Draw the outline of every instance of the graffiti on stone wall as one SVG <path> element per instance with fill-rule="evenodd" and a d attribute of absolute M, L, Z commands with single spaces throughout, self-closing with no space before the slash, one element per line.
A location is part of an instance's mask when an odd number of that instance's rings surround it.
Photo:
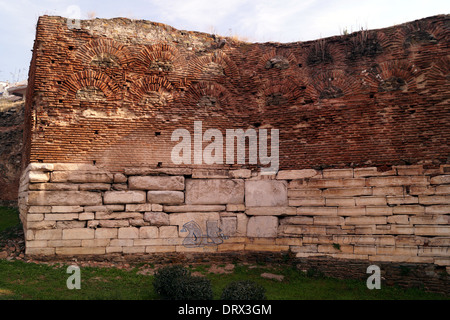
<path fill-rule="evenodd" d="M 224 242 L 222 241 L 229 238 L 225 235 L 224 235 L 218 224 L 218 221 L 206 221 L 206 235 L 196 221 L 191 220 L 183 225 L 183 229 L 181 229 L 181 232 L 188 232 L 187 236 L 183 239 L 183 245 L 188 248 L 200 247 L 218 245 Z"/>

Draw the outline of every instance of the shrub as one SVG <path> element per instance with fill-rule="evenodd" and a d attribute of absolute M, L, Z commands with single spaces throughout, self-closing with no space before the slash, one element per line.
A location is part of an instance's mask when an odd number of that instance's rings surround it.
<path fill-rule="evenodd" d="M 265 288 L 261 285 L 253 281 L 249 280 L 242 280 L 240 281 L 236 281 L 232 282 L 226 286 L 222 292 L 221 299 L 224 300 L 266 300 L 265 292 Z"/>
<path fill-rule="evenodd" d="M 155 274 L 153 284 L 155 290 L 163 299 L 174 300 L 201 300 L 212 299 L 213 294 L 210 281 L 208 279 L 199 277 L 191 276 L 190 271 L 182 266 L 176 265 L 174 266 L 169 266 L 159 269 Z"/>
<path fill-rule="evenodd" d="M 174 300 L 213 300 L 213 293 L 210 281 L 209 279 L 203 277 L 193 276 L 179 277 L 175 282 L 175 289 L 171 297 Z"/>

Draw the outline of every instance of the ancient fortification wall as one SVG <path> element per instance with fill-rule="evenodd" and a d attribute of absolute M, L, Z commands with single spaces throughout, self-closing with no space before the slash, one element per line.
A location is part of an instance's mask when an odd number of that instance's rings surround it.
<path fill-rule="evenodd" d="M 177 30 L 162 24 L 124 19 L 81 21 L 81 28 L 69 28 L 64 18 L 43 16 L 39 20 L 30 72 L 26 111 L 24 164 L 19 203 L 26 236 L 26 253 L 36 255 L 131 254 L 135 255 L 162 252 L 224 253 L 229 252 L 293 252 L 298 258 L 324 256 L 345 259 L 433 264 L 442 267 L 450 267 L 450 197 L 449 16 L 439 16 L 380 30 L 366 31 L 308 42 L 251 44 L 212 35 Z M 237 147 L 227 148 L 226 136 L 232 128 L 257 135 L 257 164 L 250 160 L 251 145 L 247 144 L 244 164 L 234 156 L 225 162 L 227 152 L 239 153 Z M 269 165 L 260 152 L 265 131 L 268 136 L 268 154 L 280 153 L 273 173 L 261 172 Z M 174 161 L 174 150 L 179 150 L 182 133 L 184 138 L 183 161 Z M 280 148 L 271 148 L 276 142 L 276 129 Z"/>

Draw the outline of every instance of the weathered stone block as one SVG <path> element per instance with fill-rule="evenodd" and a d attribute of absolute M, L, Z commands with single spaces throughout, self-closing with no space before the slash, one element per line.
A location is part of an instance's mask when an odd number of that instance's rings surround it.
<path fill-rule="evenodd" d="M 116 228 L 97 228 L 95 231 L 95 238 L 98 239 L 113 239 L 118 237 L 118 229 Z"/>
<path fill-rule="evenodd" d="M 62 239 L 62 231 L 64 230 L 58 229 L 52 229 L 48 230 L 36 230 L 34 233 L 34 239 L 37 240 L 57 240 Z"/>
<path fill-rule="evenodd" d="M 430 181 L 431 184 L 450 184 L 450 175 L 440 175 L 431 178 Z"/>
<path fill-rule="evenodd" d="M 28 169 L 31 171 L 42 171 L 44 172 L 49 171 L 53 171 L 54 167 L 54 165 L 53 164 L 45 163 L 30 163 L 27 168 Z"/>
<path fill-rule="evenodd" d="M 321 197 L 322 198 L 314 198 L 294 199 L 289 199 L 288 202 L 289 206 L 324 206 L 325 204 L 325 198 Z"/>
<path fill-rule="evenodd" d="M 206 237 L 208 232 L 208 222 L 217 223 L 218 228 L 220 221 L 220 216 L 218 212 L 186 212 L 184 213 L 173 213 L 169 215 L 170 226 L 177 226 L 180 231 L 180 237 L 188 236 L 190 232 L 196 230 L 196 236 L 199 237 L 203 236 Z M 197 233 L 201 233 L 200 235 Z"/>
<path fill-rule="evenodd" d="M 158 238 L 159 234 L 159 231 L 158 227 L 154 226 L 144 226 L 146 227 L 141 227 L 139 230 L 139 238 L 143 239 Z"/>
<path fill-rule="evenodd" d="M 90 255 L 101 255 L 106 253 L 106 251 L 105 247 L 58 247 L 60 248 L 56 248 L 56 254 L 59 255 L 85 255 L 83 254 Z"/>
<path fill-rule="evenodd" d="M 297 210 L 297 215 L 323 215 L 330 216 L 337 215 L 338 209 L 339 208 L 333 207 L 298 207 Z"/>
<path fill-rule="evenodd" d="M 268 215 L 277 216 L 292 215 L 296 215 L 297 211 L 297 209 L 293 207 L 251 207 L 246 210 L 246 214 L 249 215 Z"/>
<path fill-rule="evenodd" d="M 313 189 L 289 189 L 289 186 L 288 189 L 288 198 L 290 199 L 294 199 L 308 197 L 321 197 L 322 195 L 322 190 L 318 189 L 319 188 Z"/>
<path fill-rule="evenodd" d="M 32 171 L 31 170 L 28 174 L 30 183 L 41 183 L 49 181 L 50 177 L 50 174 L 46 172 Z"/>
<path fill-rule="evenodd" d="M 35 213 L 50 213 L 52 207 L 50 206 L 30 206 L 28 210 L 29 215 L 30 214 Z"/>
<path fill-rule="evenodd" d="M 88 191 L 99 190 L 104 191 L 109 190 L 111 189 L 111 185 L 106 183 L 84 183 L 79 185 L 79 190 L 82 191 Z"/>
<path fill-rule="evenodd" d="M 327 189 L 323 191 L 323 195 L 326 197 L 340 197 L 359 196 L 368 196 L 372 195 L 372 189 L 363 187 L 357 188 L 349 187 L 351 188 L 333 188 Z"/>
<path fill-rule="evenodd" d="M 280 225 L 287 224 L 308 225 L 312 225 L 314 221 L 313 222 L 313 217 L 300 216 L 296 216 L 294 217 L 288 217 L 280 219 Z"/>
<path fill-rule="evenodd" d="M 214 179 L 218 178 L 220 179 L 224 179 L 229 178 L 229 172 L 228 170 L 214 169 L 193 169 L 192 172 L 192 178 L 197 178 Z"/>
<path fill-rule="evenodd" d="M 128 179 L 127 178 L 124 174 L 120 173 L 115 173 L 113 177 L 113 182 L 116 183 L 126 183 Z"/>
<path fill-rule="evenodd" d="M 278 230 L 278 218 L 273 216 L 255 216 L 248 219 L 247 230 L 247 237 L 276 237 Z"/>
<path fill-rule="evenodd" d="M 419 199 L 419 203 L 422 204 L 426 205 L 441 204 L 445 205 L 450 204 L 450 196 L 443 195 L 427 196 L 425 195 L 421 196 L 420 194 Z"/>
<path fill-rule="evenodd" d="M 396 177 L 377 177 L 367 178 L 367 186 L 383 187 L 392 186 L 397 186 L 420 185 L 429 185 L 428 178 L 425 176 L 398 176 Z"/>
<path fill-rule="evenodd" d="M 79 214 L 77 213 L 54 213 L 50 214 L 45 214 L 45 216 L 44 220 L 57 221 L 70 220 L 74 220 L 78 218 Z"/>
<path fill-rule="evenodd" d="M 426 206 L 425 209 L 425 213 L 428 214 L 450 214 L 450 205 L 434 205 L 432 206 Z"/>
<path fill-rule="evenodd" d="M 60 221 L 57 221 L 56 226 L 56 228 L 61 229 L 84 228 L 86 227 L 86 221 L 68 220 L 64 221 L 64 220 Z"/>
<path fill-rule="evenodd" d="M 257 206 L 257 207 L 280 206 L 288 206 L 287 193 L 287 184 L 285 181 L 267 180 L 258 180 L 254 181 L 245 181 L 245 203 L 247 207 Z"/>
<path fill-rule="evenodd" d="M 285 180 L 302 179 L 315 177 L 319 175 L 319 172 L 313 169 L 304 169 L 302 170 L 282 170 L 278 172 L 276 178 L 279 180 Z"/>
<path fill-rule="evenodd" d="M 387 196 L 387 203 L 391 205 L 404 204 L 414 204 L 418 203 L 418 197 L 408 196 L 404 195 L 406 196 Z"/>
<path fill-rule="evenodd" d="M 184 202 L 184 192 L 180 191 L 148 191 L 147 194 L 147 201 L 151 203 L 160 204 L 179 204 Z"/>
<path fill-rule="evenodd" d="M 367 225 L 386 224 L 387 222 L 386 217 L 377 217 L 368 216 L 364 217 L 346 217 L 345 220 L 345 224 L 348 225 Z"/>
<path fill-rule="evenodd" d="M 104 203 L 107 204 L 119 204 L 140 203 L 145 203 L 146 201 L 146 193 L 143 191 L 107 191 L 104 195 Z"/>
<path fill-rule="evenodd" d="M 348 168 L 344 169 L 324 169 L 323 172 L 323 177 L 326 178 L 353 178 L 353 169 L 351 168 Z"/>
<path fill-rule="evenodd" d="M 227 204 L 226 209 L 226 211 L 231 211 L 235 212 L 240 211 L 245 211 L 246 208 L 244 204 Z"/>
<path fill-rule="evenodd" d="M 121 239 L 130 239 L 139 238 L 139 229 L 135 227 L 122 227 L 124 228 L 119 228 L 118 233 L 118 238 Z"/>
<path fill-rule="evenodd" d="M 128 181 L 130 189 L 139 190 L 184 190 L 184 176 L 132 176 L 128 178 Z"/>
<path fill-rule="evenodd" d="M 224 235 L 229 237 L 235 235 L 237 230 L 237 218 L 235 217 L 221 217 L 220 220 L 220 228 Z"/>
<path fill-rule="evenodd" d="M 143 203 L 141 204 L 127 204 L 126 207 L 126 211 L 137 211 L 139 212 L 152 211 L 152 204 L 150 203 Z"/>
<path fill-rule="evenodd" d="M 251 170 L 247 169 L 239 169 L 237 170 L 233 170 L 229 171 L 229 173 L 230 177 L 235 179 L 246 178 L 250 178 L 251 176 Z"/>
<path fill-rule="evenodd" d="M 350 207 L 355 206 L 355 198 L 350 197 L 347 197 L 343 198 L 325 198 L 325 205 L 328 206 Z"/>
<path fill-rule="evenodd" d="M 51 208 L 51 212 L 54 213 L 76 213 L 83 212 L 83 207 L 79 206 L 52 206 Z"/>
<path fill-rule="evenodd" d="M 178 227 L 176 226 L 162 226 L 160 227 L 159 228 L 159 237 L 163 239 L 168 238 L 177 238 L 178 236 Z"/>
<path fill-rule="evenodd" d="M 414 234 L 418 235 L 429 236 L 449 236 L 450 234 L 450 226 L 438 226 L 420 225 L 416 225 L 414 229 Z"/>
<path fill-rule="evenodd" d="M 65 240 L 76 239 L 74 240 L 90 239 L 94 239 L 95 235 L 95 231 L 94 229 L 84 228 L 74 228 L 72 229 L 63 229 L 62 232 L 62 239 Z"/>
<path fill-rule="evenodd" d="M 151 225 L 156 226 L 162 226 L 169 225 L 169 215 L 163 212 L 146 212 L 144 215 L 144 221 L 146 221 L 150 223 Z"/>
<path fill-rule="evenodd" d="M 111 173 L 103 172 L 81 171 L 53 171 L 51 174 L 51 182 L 63 182 L 86 183 L 113 183 L 113 176 Z"/>
<path fill-rule="evenodd" d="M 244 199 L 244 181 L 239 179 L 186 179 L 186 204 L 236 204 L 243 203 Z"/>
<path fill-rule="evenodd" d="M 398 206 L 392 207 L 392 210 L 393 214 L 410 214 L 408 215 L 415 214 L 421 214 L 425 213 L 425 207 L 417 205 L 402 205 Z"/>
<path fill-rule="evenodd" d="M 365 197 L 367 196 L 363 196 L 361 197 L 357 197 L 355 198 L 356 206 L 380 206 L 387 205 L 386 197 L 375 196 L 371 197 L 372 196 Z"/>
<path fill-rule="evenodd" d="M 112 220 L 113 219 L 139 219 L 143 217 L 143 214 L 139 212 L 128 212 L 130 211 L 123 212 L 119 212 L 101 211 L 95 213 L 95 219 L 99 220 L 106 219 Z"/>
<path fill-rule="evenodd" d="M 45 221 L 31 222 L 27 222 L 27 228 L 30 229 L 40 230 L 47 229 L 51 229 L 56 228 L 56 221 L 43 220 Z"/>
<path fill-rule="evenodd" d="M 92 205 L 102 205 L 102 199 L 100 193 L 84 191 L 30 191 L 28 194 L 28 205 L 42 205 L 63 206 Z"/>
<path fill-rule="evenodd" d="M 196 212 L 208 212 L 223 211 L 227 208 L 226 207 L 225 205 L 187 205 L 171 206 L 165 205 L 164 207 L 164 211 L 167 212 L 191 212 L 189 211 Z"/>
<path fill-rule="evenodd" d="M 337 179 L 312 179 L 307 182 L 307 186 L 311 188 L 342 188 L 346 187 L 350 188 L 355 187 L 364 187 L 365 185 L 365 179 L 361 178 L 339 178 Z"/>

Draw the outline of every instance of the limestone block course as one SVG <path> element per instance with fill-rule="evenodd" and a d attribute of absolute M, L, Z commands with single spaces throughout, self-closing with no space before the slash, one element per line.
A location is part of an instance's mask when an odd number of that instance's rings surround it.
<path fill-rule="evenodd" d="M 287 206 L 288 202 L 287 197 L 287 185 L 286 181 L 270 180 L 259 180 L 253 181 L 247 180 L 245 183 L 245 203 L 247 207 L 256 207 L 283 206 Z"/>
<path fill-rule="evenodd" d="M 129 185 L 130 189 L 135 190 L 184 190 L 184 176 L 131 176 L 128 180 Z"/>
<path fill-rule="evenodd" d="M 148 191 L 147 194 L 147 201 L 151 203 L 160 204 L 180 204 L 184 202 L 184 192 L 178 191 Z"/>
<path fill-rule="evenodd" d="M 37 205 L 66 206 L 93 205 L 102 205 L 102 198 L 101 194 L 96 192 L 80 191 L 30 191 L 28 194 L 28 201 L 27 201 L 29 205 Z"/>
<path fill-rule="evenodd" d="M 186 187 L 185 200 L 186 204 L 239 204 L 244 202 L 244 181 L 241 179 L 186 179 Z"/>
<path fill-rule="evenodd" d="M 105 204 L 118 204 L 139 203 L 145 203 L 146 201 L 146 193 L 143 191 L 106 191 L 103 199 Z"/>
<path fill-rule="evenodd" d="M 247 237 L 267 237 L 274 238 L 277 236 L 278 228 L 278 218 L 273 216 L 255 216 L 250 218 L 248 221 L 247 228 Z"/>

